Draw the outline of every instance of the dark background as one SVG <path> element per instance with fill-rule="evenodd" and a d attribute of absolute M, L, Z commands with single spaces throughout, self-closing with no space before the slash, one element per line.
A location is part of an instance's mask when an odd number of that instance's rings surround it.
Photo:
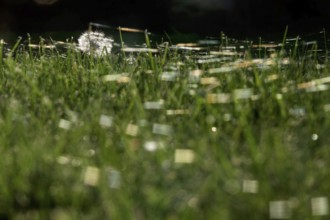
<path fill-rule="evenodd" d="M 222 31 L 230 35 L 243 37 L 248 36 L 283 33 L 285 26 L 289 24 L 289 30 L 293 33 L 317 32 L 330 26 L 330 0 L 324 0 L 201 0 L 87 0 L 0 0 L 0 33 L 20 34 L 38 32 L 75 31 L 86 30 L 89 22 L 97 22 L 114 26 L 123 26 L 139 28 L 161 33 L 165 31 L 169 33 L 196 33 L 202 36 L 211 35 L 218 35 Z"/>

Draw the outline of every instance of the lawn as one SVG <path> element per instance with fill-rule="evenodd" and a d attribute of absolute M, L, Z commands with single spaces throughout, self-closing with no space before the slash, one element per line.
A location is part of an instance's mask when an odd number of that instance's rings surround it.
<path fill-rule="evenodd" d="M 97 54 L 93 52 L 81 52 L 76 45 L 78 41 L 74 38 L 63 42 L 47 39 L 19 39 L 15 45 L 0 44 L 0 179 L 0 219 L 49 219 L 53 220 L 88 219 L 166 219 L 170 220 L 193 219 L 224 220 L 307 219 L 329 219 L 330 168 L 330 69 L 327 50 L 329 43 L 325 32 L 313 35 L 311 40 L 306 36 L 290 38 L 286 31 L 283 38 L 273 42 L 260 39 L 249 41 L 231 39 L 223 34 L 188 44 L 173 43 L 169 38 L 156 43 L 148 33 L 140 33 L 145 40 L 145 45 L 126 45 L 122 42 Z"/>

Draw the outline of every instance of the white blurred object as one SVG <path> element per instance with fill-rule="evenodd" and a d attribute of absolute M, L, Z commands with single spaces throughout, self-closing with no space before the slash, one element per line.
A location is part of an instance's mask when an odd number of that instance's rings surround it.
<path fill-rule="evenodd" d="M 174 159 L 175 163 L 186 164 L 192 163 L 194 161 L 195 157 L 194 151 L 193 151 L 189 149 L 176 149 Z"/>
<path fill-rule="evenodd" d="M 104 33 L 100 32 L 86 31 L 88 32 L 85 32 L 79 37 L 78 42 L 78 49 L 88 54 L 96 56 L 103 56 L 107 54 L 110 54 L 113 46 L 113 42 L 114 42 L 112 38 L 106 37 Z"/>
<path fill-rule="evenodd" d="M 99 120 L 99 124 L 103 127 L 111 127 L 113 120 L 113 118 L 109 116 L 105 115 L 101 115 Z"/>
<path fill-rule="evenodd" d="M 253 194 L 258 192 L 258 189 L 259 185 L 258 181 L 254 180 L 244 180 L 243 183 L 243 189 L 242 189 L 244 193 L 253 193 Z"/>
<path fill-rule="evenodd" d="M 158 147 L 157 142 L 153 141 L 146 141 L 148 142 L 144 143 L 144 149 L 148 151 L 152 152 L 156 150 L 157 150 Z"/>
<path fill-rule="evenodd" d="M 85 171 L 84 177 L 84 181 L 85 185 L 94 186 L 96 186 L 97 185 L 99 181 L 100 171 L 97 167 L 94 167 L 88 166 Z"/>
<path fill-rule="evenodd" d="M 318 197 L 316 198 L 312 198 L 311 200 L 312 212 L 314 216 L 321 216 L 328 215 L 329 213 L 329 205 L 328 198 L 326 197 Z"/>
<path fill-rule="evenodd" d="M 109 169 L 108 174 L 109 187 L 112 188 L 119 188 L 121 183 L 121 173 L 118 171 L 114 169 Z"/>
<path fill-rule="evenodd" d="M 165 135 L 171 135 L 173 132 L 172 127 L 169 125 L 164 124 L 160 124 L 154 123 L 153 125 L 152 132 L 156 134 Z"/>
<path fill-rule="evenodd" d="M 269 206 L 270 212 L 270 219 L 289 219 L 291 216 L 291 205 L 289 201 L 272 201 Z"/>
<path fill-rule="evenodd" d="M 60 119 L 58 126 L 59 127 L 63 129 L 68 130 L 71 128 L 71 122 L 67 120 L 63 119 Z"/>

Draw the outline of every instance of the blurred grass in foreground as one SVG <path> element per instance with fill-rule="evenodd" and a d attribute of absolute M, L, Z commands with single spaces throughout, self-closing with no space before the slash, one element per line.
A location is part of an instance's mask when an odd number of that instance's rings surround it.
<path fill-rule="evenodd" d="M 7 50 L 2 41 L 0 53 L 0 156 L 0 219 L 222 219 L 320 219 L 329 217 L 330 144 L 330 80 L 326 37 L 323 42 L 305 41 L 301 38 L 285 39 L 280 43 L 237 41 L 223 36 L 190 44 L 172 44 L 164 42 L 153 47 L 146 34 L 146 46 L 133 50 L 119 47 L 117 52 L 101 57 L 88 56 L 76 50 L 74 43 L 66 42 L 64 50 L 53 43 L 47 44 L 42 40 L 36 46 L 18 43 L 12 50 Z"/>

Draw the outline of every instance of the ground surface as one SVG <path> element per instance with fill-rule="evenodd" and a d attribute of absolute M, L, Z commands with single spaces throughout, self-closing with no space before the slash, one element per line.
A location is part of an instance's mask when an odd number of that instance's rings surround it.
<path fill-rule="evenodd" d="M 327 40 L 323 34 L 314 37 L 322 40 L 294 39 L 285 38 L 277 43 L 237 41 L 224 36 L 201 41 L 196 44 L 166 44 L 150 45 L 147 37 L 145 47 L 114 47 L 112 53 L 105 56 L 81 53 L 74 44 L 67 43 L 42 41 L 37 45 L 24 41 L 9 51 L 3 43 L 0 61 L 0 162 L 0 219 L 7 219 L 246 219 L 314 219 L 327 218 L 329 213 L 328 197 L 329 193 L 330 160 L 329 135 L 330 123 L 329 66 L 325 59 Z"/>

